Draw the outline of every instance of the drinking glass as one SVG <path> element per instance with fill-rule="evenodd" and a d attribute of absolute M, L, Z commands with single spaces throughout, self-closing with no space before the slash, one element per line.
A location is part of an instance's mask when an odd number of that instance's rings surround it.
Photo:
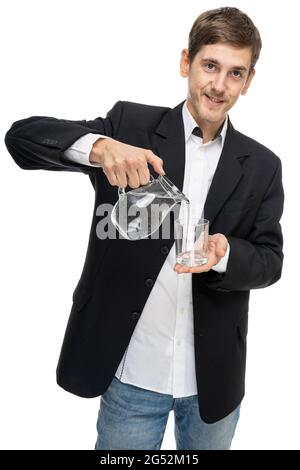
<path fill-rule="evenodd" d="M 205 219 L 190 218 L 188 221 L 186 218 L 180 218 L 175 220 L 174 224 L 176 252 L 176 262 L 181 265 L 191 267 L 205 264 L 207 261 L 208 237 L 209 233 L 209 221 Z"/>

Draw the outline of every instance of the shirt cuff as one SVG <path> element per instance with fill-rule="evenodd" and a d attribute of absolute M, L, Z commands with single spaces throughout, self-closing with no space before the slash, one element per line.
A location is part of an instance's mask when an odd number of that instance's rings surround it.
<path fill-rule="evenodd" d="M 89 156 L 92 149 L 93 144 L 100 138 L 106 138 L 106 136 L 99 134 L 95 134 L 89 133 L 77 139 L 68 149 L 66 149 L 63 153 L 64 158 L 71 161 L 89 166 L 102 167 L 101 163 L 93 163 L 89 160 Z"/>
<path fill-rule="evenodd" d="M 225 254 L 217 264 L 212 267 L 213 270 L 220 273 L 226 272 L 227 268 L 227 266 L 230 250 L 230 246 L 228 242 L 227 247 L 227 249 Z"/>

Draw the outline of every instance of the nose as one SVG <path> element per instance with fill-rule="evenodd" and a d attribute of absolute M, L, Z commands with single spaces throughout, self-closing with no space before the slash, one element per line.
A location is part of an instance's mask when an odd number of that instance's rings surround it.
<path fill-rule="evenodd" d="M 212 88 L 218 95 L 222 95 L 225 92 L 226 88 L 226 74 L 224 74 L 220 73 L 216 75 L 213 82 L 212 83 Z"/>

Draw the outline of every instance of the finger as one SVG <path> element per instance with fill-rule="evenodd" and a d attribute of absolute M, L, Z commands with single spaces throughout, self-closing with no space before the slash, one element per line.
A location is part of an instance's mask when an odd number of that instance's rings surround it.
<path fill-rule="evenodd" d="M 225 247 L 223 242 L 219 243 L 217 243 L 216 246 L 216 251 L 215 251 L 217 256 L 223 257 L 226 253 L 227 249 L 227 247 Z"/>
<path fill-rule="evenodd" d="M 226 253 L 226 250 L 222 247 L 217 247 L 216 250 L 216 255 L 220 257 L 224 257 Z"/>
<path fill-rule="evenodd" d="M 146 150 L 145 155 L 148 163 L 150 163 L 154 169 L 158 174 L 163 175 L 165 174 L 163 167 L 163 160 L 152 152 L 151 150 Z"/>
<path fill-rule="evenodd" d="M 120 169 L 117 169 L 115 172 L 117 183 L 118 186 L 122 188 L 126 188 L 127 184 L 127 179 L 125 171 Z"/>
<path fill-rule="evenodd" d="M 190 271 L 192 273 L 197 273 L 208 272 L 211 268 L 212 267 L 211 264 L 206 263 L 205 265 L 192 267 L 191 266 Z"/>
<path fill-rule="evenodd" d="M 210 241 L 216 242 L 218 239 L 219 234 L 212 234 L 214 235 L 209 235 L 208 240 L 209 238 L 209 242 Z"/>
<path fill-rule="evenodd" d="M 183 266 L 179 264 L 176 264 L 174 268 L 174 270 L 178 273 L 187 273 L 189 272 L 189 268 L 187 266 Z"/>
<path fill-rule="evenodd" d="M 107 178 L 109 182 L 112 186 L 116 186 L 117 184 L 117 179 L 115 173 L 113 171 L 109 171 L 103 168 L 103 171 Z"/>
<path fill-rule="evenodd" d="M 174 269 L 173 267 L 174 271 L 176 271 L 178 274 L 180 272 L 181 266 L 182 265 L 176 264 L 175 263 Z"/>
<path fill-rule="evenodd" d="M 224 245 L 222 241 L 220 240 L 216 240 L 213 242 L 214 241 L 209 242 L 214 245 L 214 252 L 215 256 L 221 256 L 221 257 L 225 254 L 224 249 Z"/>
<path fill-rule="evenodd" d="M 131 171 L 127 171 L 127 177 L 128 185 L 133 188 L 137 188 L 140 186 L 140 182 L 139 175 L 137 170 L 129 170 Z"/>
<path fill-rule="evenodd" d="M 213 235 L 209 235 L 209 241 L 213 241 L 214 242 L 216 246 L 215 251 L 216 249 L 216 255 L 219 256 L 223 257 L 226 253 L 228 244 L 228 242 L 226 238 L 223 234 L 219 233 L 217 233 Z"/>
<path fill-rule="evenodd" d="M 216 247 L 214 242 L 210 241 L 208 242 L 207 251 L 211 254 L 215 254 Z"/>
<path fill-rule="evenodd" d="M 137 170 L 140 183 L 140 185 L 146 185 L 150 180 L 150 173 L 148 167 L 142 167 L 144 168 L 140 168 Z"/>

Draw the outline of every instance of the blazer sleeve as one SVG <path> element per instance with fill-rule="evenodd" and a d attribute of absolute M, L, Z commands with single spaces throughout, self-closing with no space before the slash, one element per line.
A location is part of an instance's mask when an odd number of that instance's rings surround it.
<path fill-rule="evenodd" d="M 88 174 L 99 171 L 98 167 L 89 166 L 75 162 L 71 162 L 64 158 L 63 153 L 69 147 L 79 138 L 84 135 L 89 133 L 100 134 L 110 137 L 114 137 L 120 122 L 122 111 L 122 102 L 119 100 L 107 114 L 106 118 L 99 117 L 91 121 L 83 120 L 76 121 L 74 120 L 58 119 L 53 117 L 34 116 L 19 120 L 13 123 L 11 127 L 7 132 L 5 136 L 5 144 L 12 157 L 19 167 L 23 169 L 32 170 L 42 169 L 45 170 L 82 172 Z"/>
<path fill-rule="evenodd" d="M 260 206 L 252 229 L 247 239 L 244 239 L 232 236 L 227 236 L 230 246 L 230 255 L 225 273 L 218 273 L 211 270 L 205 273 L 199 274 L 206 286 L 212 289 L 225 292 L 246 290 L 262 288 L 272 285 L 280 279 L 282 271 L 283 257 L 283 239 L 280 221 L 283 212 L 284 198 L 284 192 L 282 184 L 282 167 L 280 159 L 277 157 L 277 165 L 271 182 L 265 192 L 263 200 Z"/>

